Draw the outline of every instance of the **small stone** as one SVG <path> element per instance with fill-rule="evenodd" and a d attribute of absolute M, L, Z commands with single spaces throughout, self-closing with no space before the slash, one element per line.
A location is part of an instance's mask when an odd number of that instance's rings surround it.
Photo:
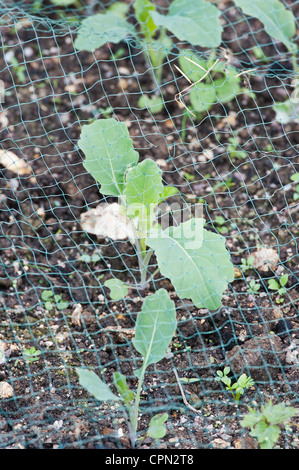
<path fill-rule="evenodd" d="M 0 399 L 4 399 L 13 397 L 14 396 L 14 392 L 12 387 L 9 383 L 5 382 L 1 382 L 0 385 Z"/>
<path fill-rule="evenodd" d="M 279 262 L 279 257 L 277 253 L 274 249 L 270 248 L 262 248 L 251 254 L 254 256 L 253 267 L 259 271 L 261 273 L 269 273 L 269 271 L 275 271 Z"/>
<path fill-rule="evenodd" d="M 228 448 L 232 445 L 230 443 L 220 438 L 217 438 L 213 440 L 212 443 L 214 449 L 223 449 Z"/>
<path fill-rule="evenodd" d="M 282 342 L 274 333 L 267 338 L 261 337 L 252 338 L 245 342 L 242 346 L 238 345 L 235 346 L 230 350 L 226 352 L 226 358 L 233 373 L 239 375 L 244 372 L 248 374 L 248 369 L 251 377 L 256 381 L 263 381 L 270 375 L 275 377 L 277 374 L 286 363 L 286 353 Z"/>
<path fill-rule="evenodd" d="M 253 437 L 249 436 L 245 436 L 241 438 L 236 440 L 234 443 L 234 447 L 237 449 L 257 449 L 258 447 L 256 440 Z"/>

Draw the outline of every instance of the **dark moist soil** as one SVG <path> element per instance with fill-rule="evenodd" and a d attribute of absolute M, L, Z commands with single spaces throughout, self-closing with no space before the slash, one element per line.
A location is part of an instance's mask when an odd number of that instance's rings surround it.
<path fill-rule="evenodd" d="M 83 365 L 93 369 L 109 383 L 116 369 L 127 376 L 130 386 L 136 386 L 134 371 L 140 363 L 131 344 L 132 331 L 144 297 L 161 287 L 166 288 L 177 306 L 178 328 L 167 357 L 149 369 L 145 381 L 139 430 L 144 434 L 151 416 L 160 411 L 168 411 L 167 434 L 158 443 L 147 437 L 137 444 L 143 448 L 203 448 L 208 447 L 257 448 L 257 443 L 239 424 L 249 405 L 259 406 L 267 401 L 298 403 L 298 362 L 289 360 L 288 353 L 298 347 L 299 328 L 298 309 L 298 208 L 293 197 L 295 189 L 289 177 L 299 169 L 298 150 L 298 122 L 282 125 L 276 121 L 272 106 L 275 101 L 283 101 L 292 91 L 289 59 L 283 47 L 272 43 L 257 20 L 244 23 L 230 2 L 222 2 L 227 27 L 224 34 L 224 47 L 232 52 L 238 61 L 238 69 L 257 67 L 246 85 L 256 94 L 254 99 L 243 93 L 227 105 L 216 105 L 198 121 L 187 119 L 184 142 L 182 124 L 183 110 L 173 98 L 187 84 L 175 69 L 175 51 L 164 68 L 162 89 L 166 105 L 162 113 L 153 115 L 136 105 L 142 89 L 155 93 L 152 76 L 141 52 L 132 42 L 102 47 L 94 53 L 74 52 L 75 30 L 40 19 L 31 20 L 21 11 L 22 25 L 9 19 L 1 28 L 2 43 L 0 69 L 6 92 L 1 119 L 1 148 L 12 151 L 29 162 L 33 174 L 21 177 L 2 167 L 0 171 L 1 197 L 0 338 L 6 359 L 0 366 L 0 381 L 11 383 L 14 396 L 0 401 L 0 448 L 130 448 L 128 430 L 122 412 L 116 407 L 96 402 L 79 386 L 75 367 Z M 93 178 L 85 172 L 77 145 L 82 125 L 102 116 L 100 108 L 113 108 L 112 116 L 126 123 L 141 159 L 152 158 L 161 166 L 165 183 L 177 186 L 188 203 L 202 198 L 208 228 L 224 235 L 236 269 L 236 280 L 227 288 L 221 309 L 214 312 L 198 309 L 177 297 L 169 281 L 158 277 L 148 290 L 142 292 L 131 289 L 125 301 L 113 302 L 103 284 L 112 274 L 134 285 L 138 279 L 138 267 L 133 247 L 127 242 L 98 241 L 95 236 L 82 232 L 80 214 L 96 206 L 103 199 Z M 255 386 L 245 393 L 238 408 L 230 395 L 215 379 L 217 370 L 229 364 L 236 378 L 244 371 L 255 379 Z M 272 247 L 278 254 L 280 263 L 268 272 L 241 269 L 241 260 L 256 251 L 259 246 Z M 284 272 L 290 275 L 283 303 L 277 303 L 279 296 L 267 289 L 268 280 Z M 282 432 L 278 445 L 281 449 L 298 447 L 298 420 L 293 419 L 287 430 Z M 258 63 L 251 51 L 257 41 L 265 46 L 265 53 L 284 64 L 285 68 Z M 226 148 L 231 133 L 237 133 L 240 146 L 248 154 L 244 160 L 229 158 Z M 67 303 L 66 308 L 46 310 L 40 293 L 50 289 Z M 19 63 L 26 63 L 24 82 L 19 80 L 16 69 L 7 66 L 7 53 L 12 50 Z M 186 398 L 198 413 L 185 406 L 173 369 L 181 376 L 194 381 L 183 385 Z M 22 351 L 33 346 L 42 352 L 39 359 L 31 363 L 24 360 Z M 262 285 L 256 295 L 247 292 L 251 278 Z M 100 254 L 99 261 L 87 263 L 85 255 Z M 111 55 L 121 48 L 125 50 L 116 62 Z"/>

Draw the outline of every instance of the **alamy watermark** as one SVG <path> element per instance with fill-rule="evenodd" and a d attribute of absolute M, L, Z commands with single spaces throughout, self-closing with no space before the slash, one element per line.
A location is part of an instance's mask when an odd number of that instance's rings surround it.
<path fill-rule="evenodd" d="M 135 233 L 135 238 L 143 239 L 148 236 L 152 238 L 166 238 L 170 237 L 178 240 L 188 249 L 200 249 L 203 239 L 203 204 L 199 203 L 182 203 L 174 202 L 170 204 L 166 202 L 161 202 L 157 208 L 157 204 L 151 204 L 146 206 L 141 203 L 128 204 L 126 207 L 127 216 L 131 219 L 131 224 Z M 186 224 L 187 220 L 191 222 Z"/>

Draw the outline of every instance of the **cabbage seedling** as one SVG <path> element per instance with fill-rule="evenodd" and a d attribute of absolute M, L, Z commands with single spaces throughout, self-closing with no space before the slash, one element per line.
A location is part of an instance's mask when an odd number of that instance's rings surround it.
<path fill-rule="evenodd" d="M 142 389 L 146 370 L 150 364 L 155 364 L 165 357 L 167 348 L 169 347 L 177 326 L 175 306 L 174 302 L 170 299 L 165 289 L 159 289 L 156 293 L 148 296 L 144 301 L 141 312 L 138 315 L 135 330 L 135 336 L 132 342 L 134 347 L 143 359 L 140 369 L 136 370 L 135 374 L 138 378 L 138 383 L 136 392 L 129 389 L 125 376 L 118 372 L 114 372 L 114 385 L 118 393 L 118 395 L 111 391 L 108 385 L 99 378 L 93 371 L 83 368 L 76 368 L 80 384 L 99 401 L 109 401 L 116 402 L 121 405 L 128 419 L 128 425 L 132 447 L 135 447 L 137 432 L 138 420 Z M 156 415 L 151 420 L 147 434 L 154 438 L 161 438 L 165 435 L 166 431 L 164 424 L 168 416 L 165 413 Z"/>
<path fill-rule="evenodd" d="M 171 3 L 167 15 L 163 15 L 158 12 L 154 3 L 149 0 L 135 0 L 133 5 L 137 22 L 136 27 L 128 21 L 127 16 L 129 6 L 123 2 L 116 2 L 109 7 L 105 13 L 101 13 L 88 17 L 82 21 L 74 46 L 79 50 L 92 51 L 102 46 L 108 42 L 117 44 L 128 36 L 137 37 L 143 46 L 143 50 L 151 67 L 153 68 L 158 85 L 161 83 L 163 61 L 174 45 L 167 33 L 167 30 L 180 40 L 186 40 L 194 46 L 199 45 L 203 47 L 218 47 L 221 42 L 222 27 L 219 20 L 220 10 L 205 0 L 175 0 Z"/>
<path fill-rule="evenodd" d="M 234 270 L 225 243 L 225 239 L 221 235 L 208 231 L 204 228 L 205 220 L 200 217 L 192 216 L 187 220 L 165 228 L 157 221 L 157 211 L 168 198 L 179 193 L 176 187 L 164 185 L 161 172 L 156 162 L 148 158 L 140 162 L 138 152 L 134 150 L 126 125 L 112 118 L 99 120 L 83 126 L 78 145 L 85 155 L 84 166 L 100 185 L 102 195 L 118 197 L 119 203 L 105 204 L 105 220 L 102 216 L 98 224 L 94 221 L 103 236 L 113 239 L 128 238 L 135 247 L 140 273 L 140 289 L 144 289 L 157 272 L 170 279 L 178 295 L 182 298 L 189 298 L 199 308 L 217 309 L 220 305 L 223 292 L 234 278 Z M 156 258 L 156 269 L 148 279 L 148 267 L 153 254 Z M 171 210 L 171 204 L 166 208 Z"/>
<path fill-rule="evenodd" d="M 182 49 L 179 55 L 179 65 L 178 70 L 187 80 L 190 84 L 189 86 L 176 95 L 176 100 L 181 102 L 186 108 L 196 119 L 200 119 L 211 107 L 217 103 L 225 104 L 233 100 L 239 93 L 249 93 L 249 90 L 241 88 L 242 81 L 236 70 L 232 67 L 222 62 L 218 59 L 214 61 L 214 53 L 211 54 L 210 59 L 206 60 L 201 59 L 199 56 L 190 50 Z M 182 98 L 185 94 L 189 96 L 191 106 L 191 110 L 183 103 Z"/>

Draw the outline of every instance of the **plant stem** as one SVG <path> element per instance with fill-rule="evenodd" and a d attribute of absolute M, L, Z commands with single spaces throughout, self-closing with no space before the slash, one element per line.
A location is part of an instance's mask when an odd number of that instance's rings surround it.
<path fill-rule="evenodd" d="M 140 401 L 140 397 L 146 368 L 146 361 L 144 360 L 141 370 L 138 382 L 138 385 L 135 397 L 135 402 L 130 414 L 131 418 L 132 440 L 131 438 L 132 447 L 135 448 L 135 446 L 136 438 L 137 434 L 138 414 Z"/>
<path fill-rule="evenodd" d="M 150 249 L 146 250 L 144 240 L 139 240 L 141 239 L 136 238 L 135 242 L 137 254 L 140 273 L 140 290 L 144 290 L 148 282 L 147 279 L 148 263 L 149 265 L 150 258 L 154 250 Z M 144 245 L 145 249 L 144 251 L 143 247 Z"/>

